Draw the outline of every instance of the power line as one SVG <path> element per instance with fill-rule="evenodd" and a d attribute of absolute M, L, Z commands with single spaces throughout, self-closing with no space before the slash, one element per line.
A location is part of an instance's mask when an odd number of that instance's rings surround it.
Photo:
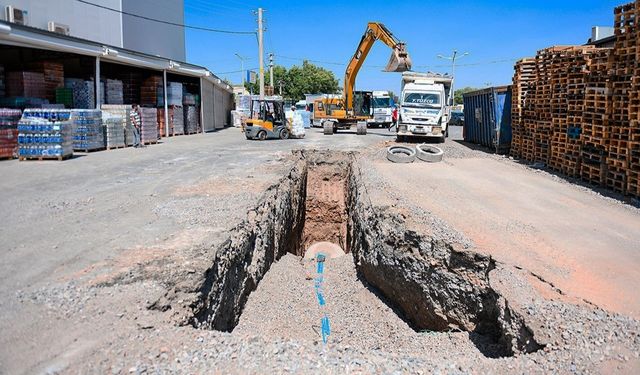
<path fill-rule="evenodd" d="M 213 73 L 218 76 L 221 75 L 228 74 L 239 73 L 247 71 L 254 71 L 260 69 L 258 68 L 248 68 L 250 69 L 239 70 L 224 72 L 219 72 L 221 73 L 215 72 Z"/>
<path fill-rule="evenodd" d="M 171 22 L 152 18 L 131 13 L 115 9 L 97 4 L 93 3 L 83 0 L 76 0 L 78 2 L 97 7 L 103 9 L 134 17 L 151 21 L 164 24 L 186 28 L 191 29 L 211 32 L 229 34 L 238 34 L 243 35 L 256 34 L 252 31 L 237 31 L 214 29 L 208 28 L 188 25 Z"/>

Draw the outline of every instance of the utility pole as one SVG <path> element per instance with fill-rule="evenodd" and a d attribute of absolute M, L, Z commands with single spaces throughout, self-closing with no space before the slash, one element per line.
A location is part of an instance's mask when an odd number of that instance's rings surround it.
<path fill-rule="evenodd" d="M 264 67 L 263 44 L 263 9 L 258 7 L 258 37 L 259 59 L 259 69 L 260 91 L 260 100 L 264 100 L 265 89 L 264 78 Z"/>
<path fill-rule="evenodd" d="M 284 84 L 283 80 L 279 80 L 278 82 L 279 86 L 279 92 L 280 96 L 282 96 L 283 90 L 283 82 Z"/>
<path fill-rule="evenodd" d="M 465 52 L 465 53 L 458 57 L 458 51 L 454 50 L 452 56 L 447 56 L 439 55 L 436 57 L 443 59 L 451 60 L 452 62 L 452 77 L 453 77 L 451 90 L 452 100 L 453 105 L 455 105 L 455 91 L 454 87 L 455 77 L 455 68 L 456 60 L 464 57 L 470 54 L 468 53 L 470 52 Z"/>
<path fill-rule="evenodd" d="M 272 53 L 269 54 L 269 58 L 270 78 L 270 85 L 273 89 L 274 85 L 274 75 L 273 77 L 274 72 L 273 71 L 274 65 L 273 60 L 274 62 L 274 54 Z"/>
<path fill-rule="evenodd" d="M 242 86 L 244 91 L 245 85 L 246 73 L 244 69 L 244 60 L 246 59 L 237 53 L 235 53 L 235 55 L 240 61 L 241 62 Z"/>

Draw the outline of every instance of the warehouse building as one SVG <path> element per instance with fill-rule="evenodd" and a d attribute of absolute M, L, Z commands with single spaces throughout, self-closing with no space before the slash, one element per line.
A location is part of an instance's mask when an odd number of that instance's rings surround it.
<path fill-rule="evenodd" d="M 91 0 L 86 2 L 74 0 L 47 1 L 29 0 L 11 0 L 10 4 L 0 0 L 5 20 L 0 22 L 0 107 L 23 108 L 46 105 L 63 105 L 68 108 L 99 108 L 104 104 L 138 104 L 149 107 L 156 107 L 165 120 L 158 119 L 166 128 L 159 130 L 168 135 L 173 105 L 197 110 L 198 131 L 212 131 L 229 125 L 233 99 L 232 88 L 205 68 L 185 62 L 184 28 L 131 16 L 136 14 L 180 24 L 184 24 L 184 5 L 181 1 L 159 0 Z M 117 87 L 118 91 L 115 96 L 113 87 Z"/>

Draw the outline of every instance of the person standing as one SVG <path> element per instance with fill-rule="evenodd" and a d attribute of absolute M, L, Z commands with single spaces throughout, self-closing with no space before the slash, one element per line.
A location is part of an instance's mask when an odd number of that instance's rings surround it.
<path fill-rule="evenodd" d="M 398 118 L 398 106 L 396 105 L 394 105 L 394 107 L 392 111 L 392 124 L 389 128 L 389 131 L 391 131 L 391 127 L 392 128 L 397 126 Z"/>
<path fill-rule="evenodd" d="M 133 146 L 138 149 L 141 145 L 141 138 L 140 134 L 141 128 L 141 118 L 139 110 L 139 106 L 134 104 L 130 113 L 130 119 L 133 126 L 133 131 L 134 139 Z"/>

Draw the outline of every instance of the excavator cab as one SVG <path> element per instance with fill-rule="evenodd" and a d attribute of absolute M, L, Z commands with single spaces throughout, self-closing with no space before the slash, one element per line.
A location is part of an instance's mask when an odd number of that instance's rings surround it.
<path fill-rule="evenodd" d="M 253 99 L 251 105 L 251 117 L 246 120 L 245 129 L 244 129 L 246 138 L 250 140 L 281 139 L 288 139 L 290 134 L 289 125 L 286 118 L 284 110 L 284 104 L 282 100 L 264 99 L 266 100 Z"/>

